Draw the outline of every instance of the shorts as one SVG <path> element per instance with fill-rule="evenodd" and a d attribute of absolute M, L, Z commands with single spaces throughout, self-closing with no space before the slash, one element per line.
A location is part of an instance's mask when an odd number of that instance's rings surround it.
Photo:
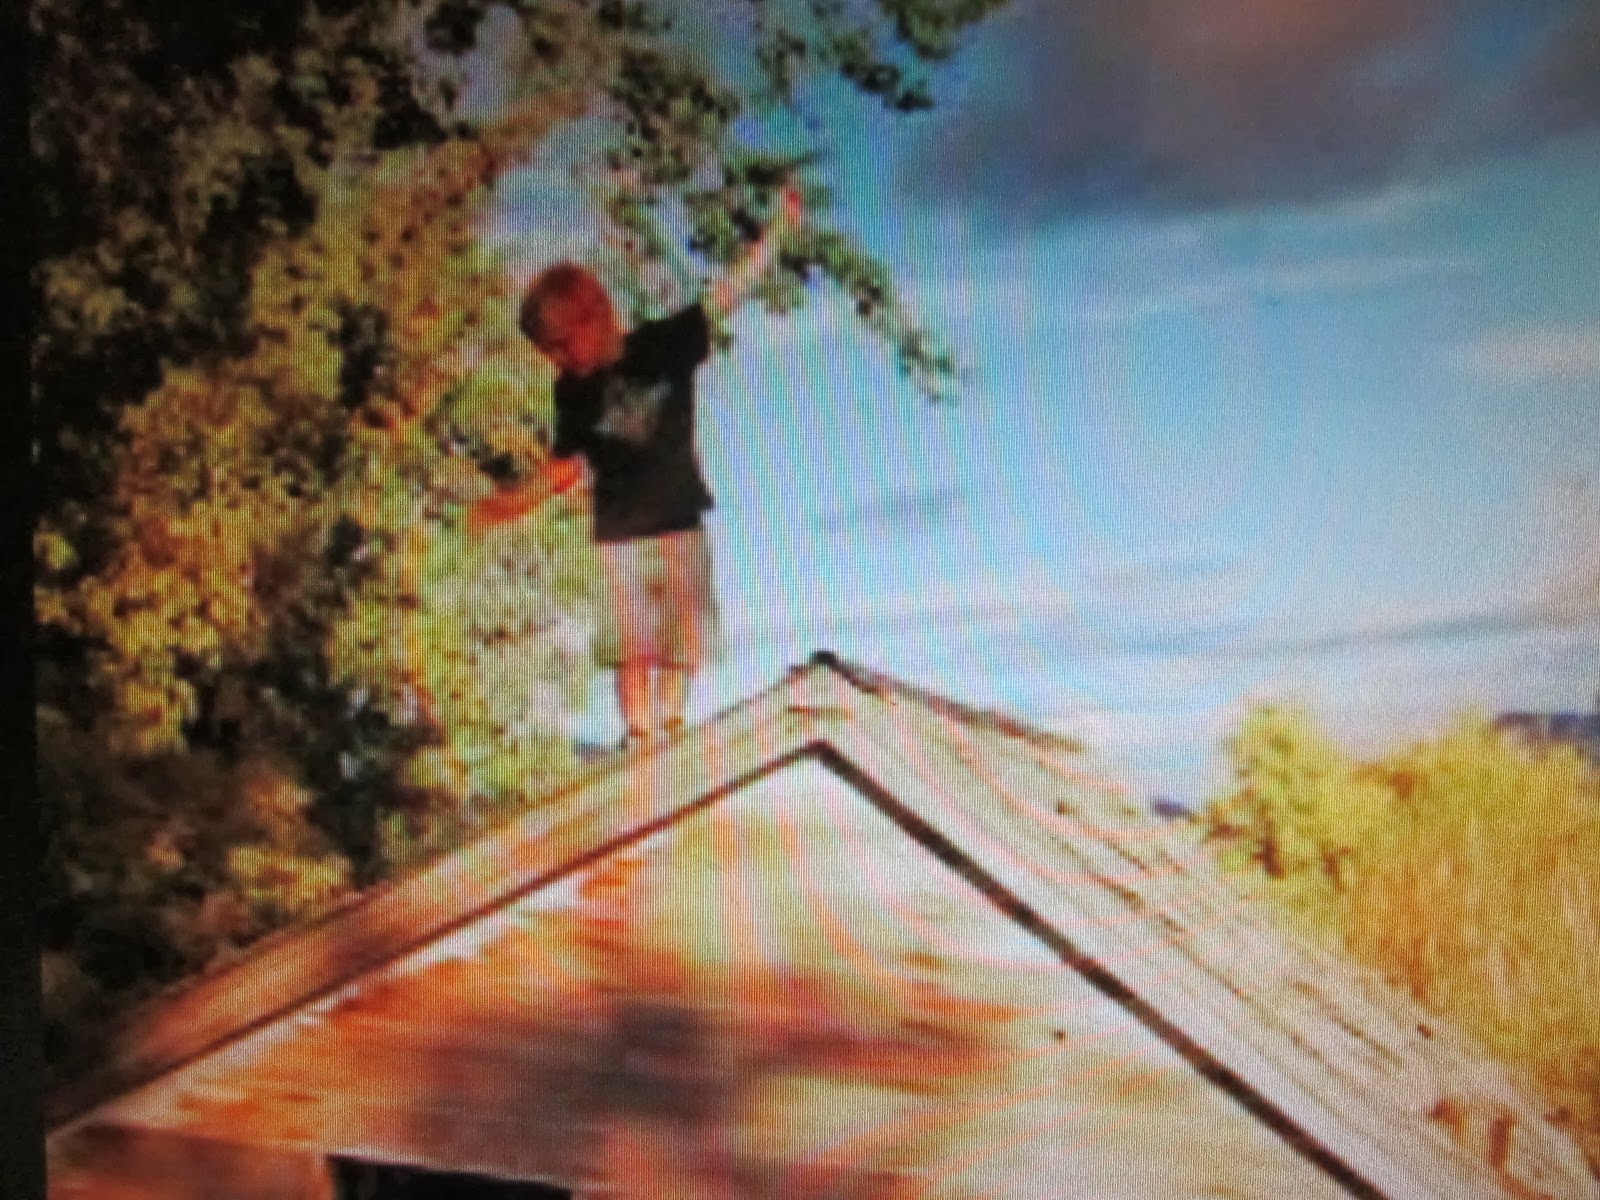
<path fill-rule="evenodd" d="M 720 654 L 721 631 L 713 587 L 709 549 L 703 529 L 698 529 L 599 545 L 598 549 L 610 600 L 609 611 L 598 630 L 593 652 L 601 667 L 614 668 L 625 663 L 671 667 L 694 671 Z"/>

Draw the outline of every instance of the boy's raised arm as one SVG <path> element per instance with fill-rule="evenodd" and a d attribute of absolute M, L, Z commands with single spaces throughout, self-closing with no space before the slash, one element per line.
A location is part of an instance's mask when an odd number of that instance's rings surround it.
<path fill-rule="evenodd" d="M 772 258 L 786 238 L 801 226 L 804 216 L 803 199 L 799 188 L 794 182 L 785 185 L 780 194 L 778 213 L 748 253 L 725 274 L 708 283 L 703 303 L 715 316 L 730 316 L 759 282 L 770 266 Z"/>

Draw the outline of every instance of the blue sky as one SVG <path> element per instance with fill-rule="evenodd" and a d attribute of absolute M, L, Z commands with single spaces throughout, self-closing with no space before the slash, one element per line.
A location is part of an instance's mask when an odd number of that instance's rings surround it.
<path fill-rule="evenodd" d="M 985 36 L 952 81 L 959 122 L 888 123 L 831 95 L 813 101 L 841 222 L 892 264 L 916 310 L 950 339 L 967 371 L 958 402 L 936 407 L 921 399 L 824 291 L 796 318 L 743 312 L 735 350 L 702 373 L 702 453 L 718 506 L 711 525 L 731 657 L 703 683 L 697 703 L 706 712 L 759 688 L 821 646 L 915 681 L 1085 737 L 1113 772 L 1197 800 L 1224 778 L 1218 743 L 1251 704 L 1273 699 L 1306 705 L 1349 745 L 1370 750 L 1432 732 L 1457 711 L 1588 709 L 1600 680 L 1600 131 L 1566 118 L 1528 132 L 1545 108 L 1524 99 L 1559 5 L 1525 7 L 1516 61 L 1475 49 L 1506 8 L 1483 3 L 1423 45 L 1453 64 L 1405 131 L 1387 108 L 1371 135 L 1407 146 L 1398 166 L 1301 191 L 1278 186 L 1286 166 L 1310 161 L 1288 128 L 1267 130 L 1265 151 L 1199 147 L 1193 161 L 1146 172 L 1132 134 L 1123 177 L 1091 188 L 1067 178 L 1086 155 L 1041 144 L 1037 117 L 993 94 L 1035 32 L 1026 13 Z M 1008 206 L 995 180 L 1017 177 L 1018 162 L 944 144 L 1010 123 L 1061 178 Z M 501 229 L 513 233 L 562 210 L 552 176 L 533 174 L 508 191 Z M 1410 41 L 1370 29 L 1336 67 L 1404 77 Z M 1445 112 L 1493 110 L 1481 145 L 1443 147 L 1423 136 Z M 1263 167 L 1239 194 L 1196 202 L 1183 173 L 1210 180 L 1239 154 Z M 604 737 L 616 719 L 601 681 L 585 726 Z M 1326 88 L 1304 106 L 1321 122 L 1343 102 Z"/>

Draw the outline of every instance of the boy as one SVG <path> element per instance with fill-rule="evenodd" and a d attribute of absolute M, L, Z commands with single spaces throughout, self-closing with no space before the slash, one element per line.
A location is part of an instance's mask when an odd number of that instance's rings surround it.
<path fill-rule="evenodd" d="M 776 241 L 799 224 L 802 214 L 799 190 L 791 184 L 781 195 L 779 216 L 737 268 L 709 286 L 704 298 L 671 316 L 623 333 L 605 287 L 587 269 L 568 262 L 549 267 L 533 281 L 522 304 L 520 327 L 559 372 L 554 385 L 556 424 L 551 458 L 528 485 L 483 500 L 472 513 L 471 527 L 481 528 L 520 516 L 547 498 L 589 479 L 592 483 L 594 532 L 610 598 L 611 621 L 596 650 L 600 662 L 616 669 L 618 698 L 630 750 L 681 731 L 690 682 L 717 638 L 717 617 L 702 516 L 714 504 L 700 470 L 694 436 L 694 373 L 710 352 L 708 311 L 725 317 L 735 309 L 768 266 Z"/>

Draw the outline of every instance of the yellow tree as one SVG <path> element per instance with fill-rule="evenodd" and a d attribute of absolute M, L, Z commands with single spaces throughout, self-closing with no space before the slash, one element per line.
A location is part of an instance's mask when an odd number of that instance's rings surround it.
<path fill-rule="evenodd" d="M 1462 719 L 1441 735 L 1368 762 L 1347 754 L 1320 733 L 1305 714 L 1270 707 L 1251 714 L 1228 746 L 1235 765 L 1235 787 L 1208 810 L 1211 831 L 1235 866 L 1262 873 L 1265 895 L 1301 925 L 1372 967 L 1460 1026 L 1542 1085 L 1594 1164 L 1600 1161 L 1600 1019 L 1591 998 L 1600 988 L 1600 886 L 1593 866 L 1600 860 L 1600 773 L 1571 746 L 1537 748 L 1519 744 L 1480 718 Z"/>

